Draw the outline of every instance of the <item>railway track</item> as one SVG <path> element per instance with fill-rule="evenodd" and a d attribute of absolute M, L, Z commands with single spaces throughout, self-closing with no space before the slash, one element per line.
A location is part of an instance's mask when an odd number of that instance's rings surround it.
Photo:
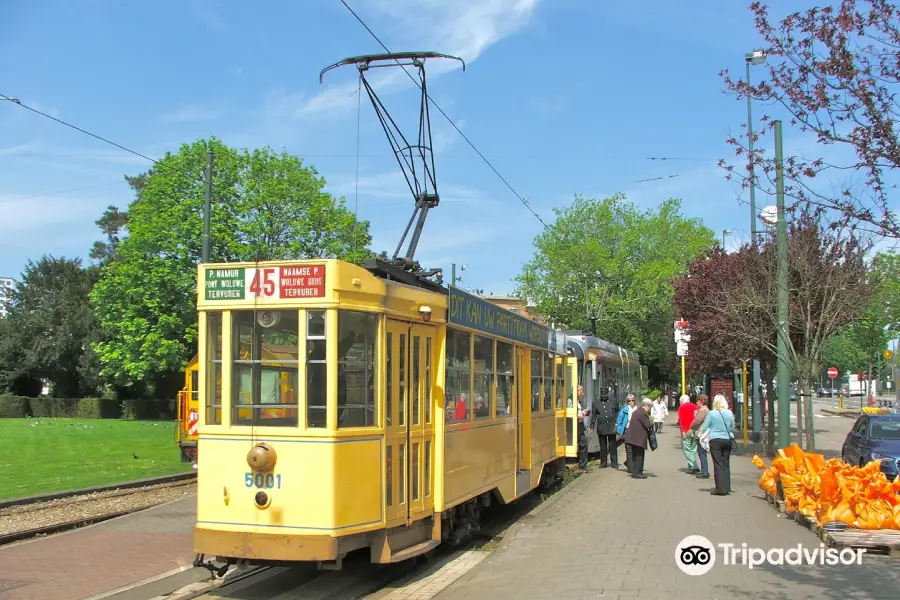
<path fill-rule="evenodd" d="M 13 505 L 0 509 L 0 546 L 12 543 L 80 528 L 137 512 L 188 495 L 190 490 L 184 489 L 195 484 L 194 478 L 170 479 L 166 482 L 137 487 L 129 486 L 122 490 L 120 485 L 104 491 L 74 492 L 67 496 L 55 494 L 51 500 L 40 502 L 29 502 L 24 505 Z"/>
<path fill-rule="evenodd" d="M 27 505 L 50 502 L 56 500 L 66 499 L 71 497 L 102 493 L 118 490 L 122 490 L 152 486 L 183 481 L 196 481 L 197 476 L 196 472 L 185 473 L 147 478 L 133 481 L 54 493 L 0 501 L 0 511 L 13 507 L 19 507 Z"/>
<path fill-rule="evenodd" d="M 150 507 L 144 507 L 100 515 L 92 517 L 79 519 L 61 523 L 0 535 L 0 546 L 37 537 L 49 535 L 66 531 L 94 524 L 130 514 Z"/>

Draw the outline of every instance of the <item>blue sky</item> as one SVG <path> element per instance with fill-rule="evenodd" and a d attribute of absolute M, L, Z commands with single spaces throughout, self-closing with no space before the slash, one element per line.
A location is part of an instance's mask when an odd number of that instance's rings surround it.
<path fill-rule="evenodd" d="M 591 0 L 353 0 L 350 4 L 392 50 L 431 50 L 459 55 L 469 64 L 466 72 L 429 62 L 429 93 L 543 219 L 552 221 L 552 209 L 570 203 L 574 194 L 601 195 L 623 192 L 645 208 L 671 197 L 681 197 L 686 215 L 700 217 L 713 230 L 734 229 L 729 248 L 748 238 L 749 210 L 717 165 L 718 158 L 734 156 L 725 142 L 729 130 L 738 133 L 746 117 L 745 104 L 723 94 L 719 70 L 744 71 L 743 55 L 760 44 L 746 2 L 695 0 L 688 5 L 661 1 L 602 2 Z M 159 0 L 151 3 L 120 0 L 7 0 L 0 11 L 0 92 L 152 157 L 183 144 L 212 134 L 237 147 L 269 146 L 301 155 L 327 179 L 329 191 L 345 196 L 349 207 L 371 222 L 375 250 L 393 250 L 412 211 L 412 201 L 370 105 L 363 99 L 357 200 L 356 191 L 357 79 L 353 67 L 333 72 L 319 85 L 319 70 L 343 58 L 382 50 L 337 0 L 272 1 L 256 4 L 234 0 Z M 18 276 L 27 261 L 45 254 L 85 257 L 99 233 L 94 223 L 108 203 L 125 207 L 132 197 L 121 176 L 145 171 L 149 163 L 6 102 L 0 102 L 0 276 Z M 532 254 L 532 239 L 542 229 L 540 224 L 435 110 L 433 117 L 441 206 L 430 215 L 417 257 L 425 267 L 443 266 L 448 280 L 451 263 L 468 264 L 462 284 L 502 295 L 514 289 L 513 279 Z M 392 113 L 414 126 L 416 92 L 405 77 L 375 84 Z M 784 144 L 789 153 L 794 134 L 788 130 Z M 670 175 L 680 177 L 643 183 L 637 181 Z M 803 8 L 803 4 L 789 2 L 781 10 Z M 678 160 L 650 161 L 646 157 L 670 157 Z M 757 106 L 756 117 L 772 110 Z"/>

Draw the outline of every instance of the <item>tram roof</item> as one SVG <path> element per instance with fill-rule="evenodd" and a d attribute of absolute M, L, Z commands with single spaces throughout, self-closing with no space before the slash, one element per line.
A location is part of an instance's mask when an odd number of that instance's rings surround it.
<path fill-rule="evenodd" d="M 598 358 L 618 359 L 628 363 L 639 363 L 639 358 L 637 353 L 618 346 L 612 343 L 585 332 L 581 331 L 565 331 L 566 341 L 567 348 L 572 349 L 577 358 L 583 359 L 594 351 L 593 353 L 599 354 Z"/>

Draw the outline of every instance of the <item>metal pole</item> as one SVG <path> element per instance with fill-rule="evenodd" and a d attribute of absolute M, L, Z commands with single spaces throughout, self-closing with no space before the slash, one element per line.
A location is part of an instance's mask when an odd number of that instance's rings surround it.
<path fill-rule="evenodd" d="M 454 286 L 456 285 L 456 264 L 452 262 L 451 279 L 451 285 Z"/>
<path fill-rule="evenodd" d="M 748 396 L 747 373 L 747 360 L 742 360 L 742 400 L 743 434 L 743 438 L 745 449 L 748 445 L 748 412 L 747 408 L 750 404 Z"/>
<path fill-rule="evenodd" d="M 753 137 L 751 99 L 749 92 L 747 95 L 747 118 L 748 140 L 749 163 L 750 179 L 750 212 L 751 226 L 750 233 L 752 242 L 755 246 L 757 232 L 756 227 L 755 177 L 753 147 L 754 149 Z M 749 88 L 750 83 L 750 68 L 751 64 L 749 60 L 745 60 L 746 68 L 746 80 Z"/>
<path fill-rule="evenodd" d="M 684 356 L 682 356 L 681 359 L 682 384 L 682 394 L 687 394 L 686 379 L 686 361 Z"/>
<path fill-rule="evenodd" d="M 760 361 L 754 358 L 753 363 L 753 379 L 752 384 L 753 410 L 753 440 L 756 444 L 761 441 L 762 423 L 760 401 L 761 403 L 760 390 Z"/>
<path fill-rule="evenodd" d="M 777 368 L 778 392 L 778 448 L 787 448 L 790 444 L 790 388 L 791 384 L 788 357 L 788 256 L 784 190 L 784 172 L 782 140 L 782 122 L 778 120 L 774 121 L 775 136 L 777 214 L 776 245 L 777 253 L 777 352 L 778 364 Z"/>
<path fill-rule="evenodd" d="M 206 183 L 205 195 L 203 211 L 203 221 L 202 254 L 201 263 L 209 263 L 210 259 L 210 217 L 212 189 L 212 176 L 213 154 L 211 148 L 207 153 L 207 162 L 205 175 Z"/>

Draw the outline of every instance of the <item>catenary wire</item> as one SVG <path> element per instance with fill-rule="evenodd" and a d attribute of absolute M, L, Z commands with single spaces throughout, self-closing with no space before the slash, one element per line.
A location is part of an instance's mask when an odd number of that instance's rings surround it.
<path fill-rule="evenodd" d="M 460 135 L 476 153 L 521 202 L 546 229 L 548 226 L 538 214 L 529 204 L 527 200 L 519 194 L 484 155 L 480 151 L 438 104 L 426 93 L 426 98 L 441 114 L 447 121 Z M 345 0 L 339 0 L 343 5 L 368 32 L 385 51 L 390 54 L 391 51 L 372 30 L 349 5 Z M 396 61 L 411 80 L 421 91 L 421 85 L 406 69 L 399 61 Z"/>
<path fill-rule="evenodd" d="M 0 98 L 11 101 L 15 104 L 30 111 L 85 134 L 136 156 L 143 158 L 156 164 L 158 161 L 145 155 L 109 140 L 91 132 L 81 128 L 27 105 L 4 94 L 0 94 Z"/>

